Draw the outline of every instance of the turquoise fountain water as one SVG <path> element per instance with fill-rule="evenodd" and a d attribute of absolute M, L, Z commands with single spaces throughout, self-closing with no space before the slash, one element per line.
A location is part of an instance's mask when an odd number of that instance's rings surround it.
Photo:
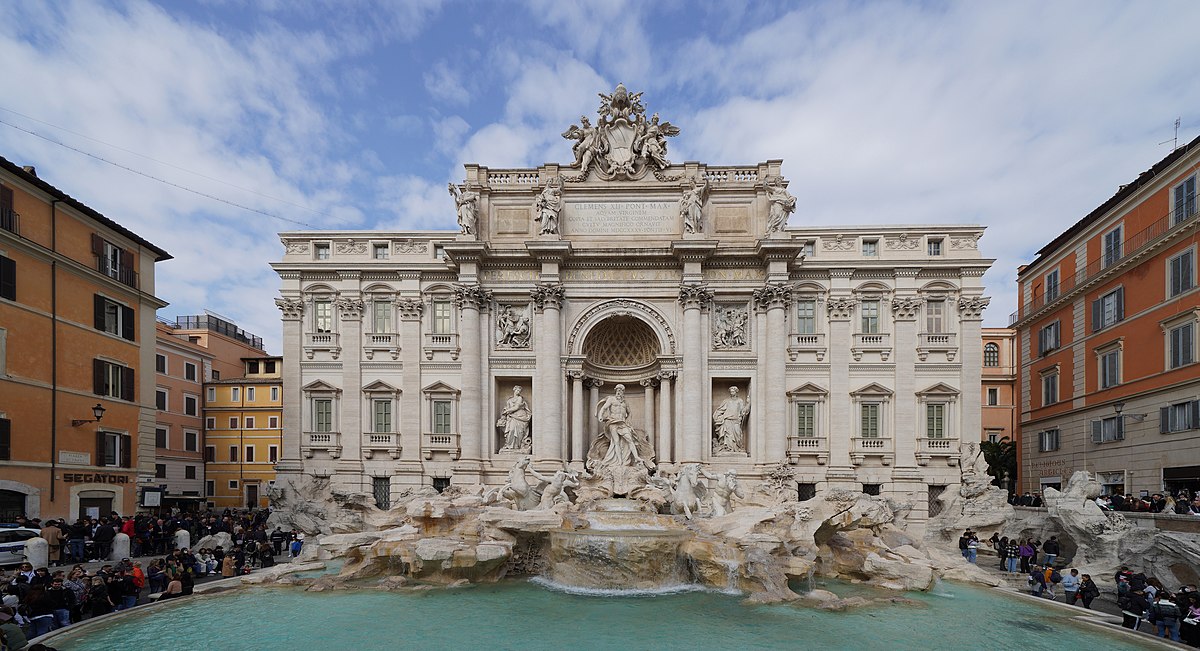
<path fill-rule="evenodd" d="M 1151 648 L 1072 622 L 1068 615 L 983 588 L 944 583 L 935 592 L 904 595 L 916 603 L 880 603 L 847 612 L 828 612 L 797 605 L 747 606 L 737 597 L 713 592 L 692 592 L 641 597 L 596 597 L 560 593 L 523 580 L 498 584 L 417 592 L 354 591 L 311 593 L 288 587 L 256 588 L 180 600 L 172 605 L 124 617 L 54 639 L 53 644 L 62 651 L 97 651 L 130 648 L 212 651 L 326 649 L 363 651 L 389 649 L 573 649 L 734 650 L 759 649 L 953 650 L 991 648 L 1060 651 L 1065 648 L 1108 650 Z M 832 590 L 846 595 L 848 587 L 833 585 Z"/>

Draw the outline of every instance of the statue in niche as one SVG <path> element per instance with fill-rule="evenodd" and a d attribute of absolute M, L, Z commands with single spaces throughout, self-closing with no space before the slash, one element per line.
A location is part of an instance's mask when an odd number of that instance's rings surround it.
<path fill-rule="evenodd" d="M 796 198 L 784 188 L 782 176 L 772 176 L 765 185 L 768 200 L 770 204 L 766 234 L 782 231 L 786 225 L 789 216 L 796 208 Z"/>
<path fill-rule="evenodd" d="M 706 470 L 701 469 L 701 473 L 705 478 L 717 481 L 717 486 L 713 489 L 712 508 L 713 517 L 719 517 L 733 512 L 733 498 L 736 497 L 744 499 L 744 495 L 741 491 L 737 478 L 737 473 L 735 469 L 729 469 L 721 475 L 714 475 Z"/>
<path fill-rule="evenodd" d="M 448 189 L 455 202 L 461 234 L 472 235 L 476 233 L 477 213 L 477 203 L 479 199 L 479 194 L 468 189 L 462 189 L 450 182 Z"/>
<path fill-rule="evenodd" d="M 714 439 L 714 453 L 745 453 L 745 448 L 743 424 L 750 411 L 750 403 L 740 397 L 738 387 L 732 386 L 729 390 L 730 397 L 723 401 L 713 414 L 713 419 L 715 432 Z"/>
<path fill-rule="evenodd" d="M 507 401 L 497 421 L 497 427 L 503 431 L 504 437 L 504 443 L 499 452 L 529 452 L 531 448 L 530 423 L 532 415 L 529 405 L 522 395 L 522 386 L 514 386 L 513 394 Z"/>
<path fill-rule="evenodd" d="M 748 341 L 748 314 L 746 308 L 736 307 L 729 307 L 717 311 L 714 325 L 713 342 L 714 349 L 744 348 Z"/>
<path fill-rule="evenodd" d="M 530 328 L 531 316 L 530 312 L 531 306 L 527 303 L 523 308 L 513 305 L 503 305 L 497 318 L 497 344 L 501 347 L 508 347 L 516 349 L 526 349 L 530 347 Z"/>
<path fill-rule="evenodd" d="M 705 200 L 707 189 L 707 180 L 703 179 L 698 183 L 695 179 L 691 179 L 689 188 L 685 189 L 679 203 L 679 212 L 682 219 L 685 233 L 693 234 L 702 231 L 702 208 Z"/>
<path fill-rule="evenodd" d="M 648 459 L 653 456 L 651 446 L 644 432 L 635 431 L 628 422 L 631 412 L 624 398 L 625 388 L 621 383 L 615 386 L 615 394 L 600 401 L 597 406 L 596 415 L 603 425 L 602 430 L 603 434 L 594 441 L 588 454 L 589 462 L 595 461 L 598 467 L 615 466 L 621 467 L 640 466 L 650 469 L 655 465 Z"/>
<path fill-rule="evenodd" d="M 559 217 L 563 204 L 561 177 L 554 177 L 549 182 L 544 190 L 535 198 L 534 205 L 535 220 L 541 224 L 539 235 L 548 235 L 559 234 Z"/>

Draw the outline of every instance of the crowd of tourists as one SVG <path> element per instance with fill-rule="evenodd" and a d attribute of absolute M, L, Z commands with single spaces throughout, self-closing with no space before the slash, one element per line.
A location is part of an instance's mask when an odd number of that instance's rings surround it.
<path fill-rule="evenodd" d="M 196 582 L 207 578 L 232 577 L 275 564 L 276 558 L 286 552 L 297 556 L 304 536 L 265 527 L 267 511 L 225 512 L 221 513 L 179 514 L 163 517 L 143 515 L 123 518 L 115 513 L 103 518 L 82 518 L 73 524 L 53 521 L 20 520 L 25 527 L 39 527 L 49 546 L 49 567 L 35 567 L 29 562 L 22 563 L 13 573 L 0 572 L 0 644 L 4 650 L 26 649 L 27 640 L 87 619 L 147 603 L 152 595 L 158 600 L 190 596 Z M 194 539 L 222 532 L 229 534 L 232 541 L 229 549 L 171 549 L 175 531 L 187 529 Z M 106 557 L 118 532 L 131 536 L 131 557 L 88 571 L 87 565 Z"/>
<path fill-rule="evenodd" d="M 1122 612 L 1124 626 L 1133 630 L 1143 630 L 1143 623 L 1159 636 L 1200 648 L 1200 596 L 1195 585 L 1183 586 L 1171 593 L 1158 580 L 1123 568 L 1112 577 L 1117 595 L 1117 606 Z M 1024 576 L 1031 595 L 1057 601 L 1060 594 L 1065 603 L 1091 609 L 1101 592 L 1092 576 L 1077 569 L 1055 567 L 1063 548 L 1056 535 L 1043 542 L 1035 538 L 1010 538 L 995 533 L 987 542 L 996 553 L 1001 571 L 1017 577 Z M 959 538 L 959 550 L 968 562 L 976 563 L 981 542 L 975 532 L 969 529 Z"/>
<path fill-rule="evenodd" d="M 1145 497 L 1118 494 L 1096 497 L 1096 504 L 1105 510 L 1128 512 L 1160 513 L 1182 515 L 1200 515 L 1200 495 L 1190 497 L 1187 491 L 1182 491 L 1175 495 L 1158 493 Z"/>

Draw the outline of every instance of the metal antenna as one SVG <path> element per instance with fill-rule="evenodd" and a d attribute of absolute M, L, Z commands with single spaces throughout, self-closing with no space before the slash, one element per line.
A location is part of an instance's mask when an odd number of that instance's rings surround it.
<path fill-rule="evenodd" d="M 1177 118 L 1174 122 L 1174 138 L 1171 140 L 1164 141 L 1157 144 L 1160 146 L 1169 142 L 1173 143 L 1172 151 L 1178 148 L 1178 134 L 1181 122 L 1181 118 L 1177 117 Z"/>

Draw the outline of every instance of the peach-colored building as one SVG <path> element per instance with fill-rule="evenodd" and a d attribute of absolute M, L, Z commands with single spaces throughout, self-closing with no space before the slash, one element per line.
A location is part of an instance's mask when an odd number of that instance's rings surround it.
<path fill-rule="evenodd" d="M 22 513 L 31 518 L 74 518 L 81 514 L 133 513 L 138 510 L 137 487 L 154 480 L 155 311 L 167 304 L 154 296 L 155 262 L 170 259 L 170 254 L 38 177 L 36 171 L 0 158 L 0 522 L 10 521 Z"/>
<path fill-rule="evenodd" d="M 1006 438 L 1014 442 L 1018 439 L 1017 432 L 1018 423 L 1016 404 L 1016 360 L 1015 331 L 1007 328 L 982 328 L 983 348 L 981 384 L 981 440 L 997 442 Z"/>
<path fill-rule="evenodd" d="M 156 460 L 155 471 L 155 485 L 159 488 L 161 507 L 176 507 L 186 511 L 194 510 L 203 504 L 204 474 L 203 442 L 204 428 L 202 399 L 205 376 L 213 364 L 213 354 L 186 334 L 177 333 L 175 322 L 160 320 L 156 323 L 157 349 L 155 360 L 156 382 L 155 396 L 157 416 L 155 427 Z"/>

